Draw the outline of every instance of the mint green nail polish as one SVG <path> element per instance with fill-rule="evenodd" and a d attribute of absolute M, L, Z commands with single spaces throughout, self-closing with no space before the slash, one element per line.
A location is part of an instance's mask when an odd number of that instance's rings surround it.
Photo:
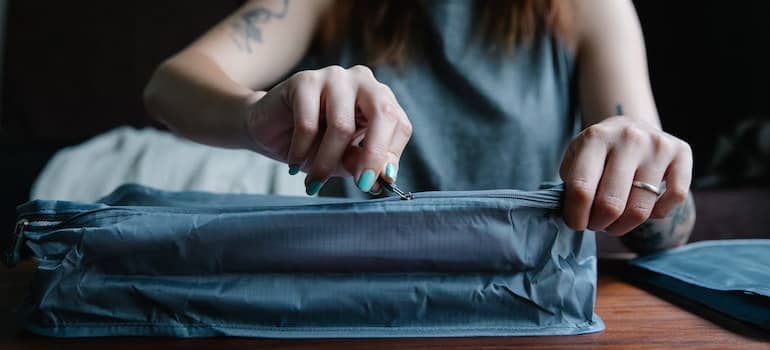
<path fill-rule="evenodd" d="M 393 163 L 387 163 L 386 167 L 385 168 L 385 176 L 392 179 L 395 183 L 395 181 L 397 177 L 397 170 Z"/>
<path fill-rule="evenodd" d="M 300 170 L 300 165 L 294 164 L 295 165 L 291 165 L 290 164 L 288 173 L 291 175 L 296 175 Z"/>
<path fill-rule="evenodd" d="M 324 182 L 316 180 L 313 180 L 307 185 L 306 190 L 307 195 L 312 195 L 310 196 L 317 194 Z"/>
<path fill-rule="evenodd" d="M 365 192 L 369 191 L 373 185 L 375 180 L 375 172 L 370 169 L 366 169 L 360 176 L 357 185 L 359 189 Z"/>

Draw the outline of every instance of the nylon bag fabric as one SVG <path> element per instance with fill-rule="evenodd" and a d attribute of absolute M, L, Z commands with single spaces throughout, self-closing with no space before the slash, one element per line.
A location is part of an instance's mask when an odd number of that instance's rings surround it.
<path fill-rule="evenodd" d="M 125 185 L 96 203 L 37 200 L 18 206 L 17 243 L 7 256 L 9 264 L 30 255 L 39 261 L 37 273 L 20 316 L 26 329 L 37 334 L 59 337 L 121 336 L 169 336 L 184 337 L 235 336 L 287 338 L 566 335 L 601 331 L 604 325 L 594 311 L 597 272 L 594 234 L 589 231 L 574 232 L 565 225 L 559 214 L 562 186 L 533 191 L 507 190 L 415 193 L 413 201 L 391 197 L 371 200 L 161 191 L 137 185 Z"/>
<path fill-rule="evenodd" d="M 734 240 L 720 240 L 697 242 L 679 248 L 632 260 L 630 265 L 639 268 L 642 272 L 630 276 L 633 280 L 685 299 L 692 305 L 712 310 L 759 330 L 770 333 L 770 239 L 738 239 Z"/>

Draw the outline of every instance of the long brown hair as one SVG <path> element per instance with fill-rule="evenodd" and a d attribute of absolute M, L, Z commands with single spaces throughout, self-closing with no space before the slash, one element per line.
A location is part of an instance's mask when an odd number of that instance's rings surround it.
<path fill-rule="evenodd" d="M 358 34 L 370 64 L 387 63 L 402 66 L 423 42 L 423 19 L 425 15 L 421 1 L 387 0 L 337 0 L 322 20 L 318 34 L 319 43 L 324 46 L 329 46 L 342 35 L 353 32 Z M 517 44 L 531 41 L 540 30 L 546 30 L 563 40 L 571 40 L 571 0 L 475 0 L 476 31 L 492 51 L 511 52 Z"/>

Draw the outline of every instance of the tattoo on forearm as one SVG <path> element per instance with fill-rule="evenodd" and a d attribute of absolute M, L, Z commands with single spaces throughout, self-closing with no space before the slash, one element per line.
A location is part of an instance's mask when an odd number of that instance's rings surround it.
<path fill-rule="evenodd" d="M 661 250 L 671 248 L 685 244 L 687 241 L 694 225 L 695 215 L 695 208 L 691 194 L 683 203 L 674 209 L 666 218 L 660 219 L 651 219 L 642 224 L 627 234 L 621 237 L 622 242 L 630 249 L 641 254 L 648 254 Z"/>
<path fill-rule="evenodd" d="M 261 25 L 265 24 L 273 19 L 283 19 L 286 15 L 288 11 L 288 4 L 289 0 L 283 0 L 281 10 L 277 12 L 265 7 L 260 6 L 243 12 L 232 25 L 233 32 L 231 36 L 237 48 L 242 52 L 251 53 L 253 52 L 252 46 L 262 42 L 263 38 Z"/>

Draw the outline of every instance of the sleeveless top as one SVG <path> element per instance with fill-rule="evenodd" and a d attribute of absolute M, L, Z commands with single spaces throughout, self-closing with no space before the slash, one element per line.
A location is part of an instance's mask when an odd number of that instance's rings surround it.
<path fill-rule="evenodd" d="M 565 148 L 577 130 L 578 125 L 571 91 L 574 78 L 574 56 L 568 48 L 547 32 L 539 33 L 531 43 L 518 45 L 511 54 L 492 54 L 474 35 L 473 1 L 427 1 L 426 46 L 420 49 L 422 58 L 408 62 L 406 67 L 400 69 L 386 65 L 371 67 L 377 79 L 390 87 L 413 125 L 413 135 L 402 155 L 398 169 L 397 185 L 406 191 L 447 190 L 469 190 L 507 188 L 527 190 L 537 189 L 541 183 L 559 180 L 558 171 Z M 363 52 L 349 42 L 337 48 L 313 57 L 315 68 L 336 64 L 346 67 L 365 63 Z M 322 195 L 365 197 L 351 178 L 330 180 L 321 191 Z"/>

